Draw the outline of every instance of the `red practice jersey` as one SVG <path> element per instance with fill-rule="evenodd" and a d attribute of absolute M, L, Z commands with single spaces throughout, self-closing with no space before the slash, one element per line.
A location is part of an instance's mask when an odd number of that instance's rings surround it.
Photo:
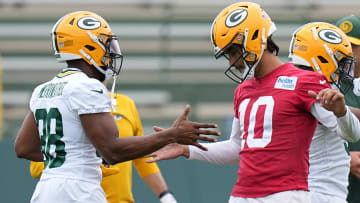
<path fill-rule="evenodd" d="M 308 190 L 309 149 L 313 134 L 317 125 L 317 120 L 310 114 L 311 105 L 316 101 L 308 95 L 308 90 L 312 90 L 317 93 L 322 89 L 331 87 L 326 78 L 321 74 L 297 68 L 291 64 L 287 63 L 279 67 L 262 78 L 245 81 L 237 87 L 234 97 L 234 106 L 235 116 L 239 121 L 241 135 L 243 140 L 242 144 L 242 148 L 239 154 L 241 159 L 238 174 L 238 179 L 232 191 L 232 196 L 243 197 L 261 197 L 278 192 L 290 190 Z"/>

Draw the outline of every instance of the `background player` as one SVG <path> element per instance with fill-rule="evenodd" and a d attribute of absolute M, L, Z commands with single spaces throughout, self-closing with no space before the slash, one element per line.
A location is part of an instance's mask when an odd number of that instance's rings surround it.
<path fill-rule="evenodd" d="M 360 73 L 360 18 L 352 15 L 339 19 L 335 24 L 343 31 L 344 31 L 348 38 L 351 43 L 352 50 L 356 60 L 354 72 L 354 83 L 355 89 L 352 83 L 344 83 L 345 88 L 349 89 L 353 89 L 355 91 L 349 91 L 345 94 L 345 98 L 347 105 L 355 107 L 360 108 L 360 77 L 359 79 Z M 355 143 L 349 143 L 349 147 L 351 158 L 350 166 L 349 183 L 349 192 L 346 200 L 350 203 L 356 203 L 360 202 L 360 146 L 360 141 Z M 358 109 L 352 109 L 352 111 L 357 112 L 358 119 L 360 117 L 360 113 Z"/>
<path fill-rule="evenodd" d="M 185 111 L 174 123 L 172 127 L 161 133 L 156 133 L 142 137 L 137 136 L 118 139 L 118 130 L 113 117 L 110 112 L 111 105 L 106 87 L 101 83 L 109 73 L 115 76 L 119 74 L 122 63 L 122 57 L 116 37 L 105 20 L 100 16 L 92 12 L 81 11 L 68 14 L 59 19 L 52 29 L 52 40 L 56 58 L 62 62 L 66 62 L 68 67 L 51 80 L 36 87 L 30 100 L 30 111 L 26 117 L 15 141 L 15 151 L 18 157 L 36 161 L 44 161 L 45 168 L 30 202 L 106 202 L 106 198 L 100 186 L 101 176 L 100 166 L 101 159 L 97 152 L 109 163 L 113 164 L 140 157 L 165 145 L 174 142 L 186 144 L 193 144 L 205 150 L 196 140 L 215 141 L 210 138 L 199 136 L 201 134 L 218 135 L 218 132 L 207 130 L 200 130 L 200 128 L 216 127 L 216 124 L 204 124 L 191 122 L 187 119 L 191 107 L 186 107 Z"/>
<path fill-rule="evenodd" d="M 318 113 L 324 111 L 320 105 L 336 114 L 339 125 L 333 126 L 338 130 L 347 131 L 350 127 L 346 121 L 355 119 L 347 109 L 340 92 L 331 89 L 325 77 L 320 74 L 299 69 L 290 64 L 283 64 L 276 55 L 278 51 L 276 44 L 272 41 L 271 36 L 275 30 L 275 26 L 268 15 L 257 4 L 248 2 L 241 2 L 229 6 L 219 13 L 214 22 L 211 30 L 216 59 L 224 56 L 229 59 L 230 66 L 225 73 L 234 80 L 241 83 L 235 91 L 234 100 L 234 118 L 230 140 L 206 145 L 209 149 L 206 153 L 191 147 L 174 144 L 169 145 L 150 155 L 155 157 L 154 161 L 182 156 L 195 160 L 200 160 L 218 164 L 239 164 L 238 177 L 229 200 L 230 203 L 249 202 L 310 202 L 307 180 L 308 174 L 308 152 L 311 140 L 317 124 L 317 119 L 321 120 L 324 118 Z"/>
<path fill-rule="evenodd" d="M 351 92 L 350 88 L 344 88 L 343 83 L 352 83 L 354 59 L 350 42 L 342 31 L 334 25 L 328 23 L 316 22 L 303 25 L 294 32 L 290 45 L 289 52 L 289 60 L 302 69 L 323 73 L 334 89 L 340 89 L 344 94 Z M 309 187 L 311 194 L 312 202 L 323 203 L 331 202 L 346 203 L 347 190 L 350 159 L 347 140 L 354 142 L 360 138 L 360 129 L 357 122 L 352 124 L 354 130 L 341 134 L 326 126 L 333 126 L 336 122 L 336 117 L 330 114 L 328 118 L 323 120 L 324 123 L 319 123 L 317 127 L 311 143 L 310 150 Z"/>

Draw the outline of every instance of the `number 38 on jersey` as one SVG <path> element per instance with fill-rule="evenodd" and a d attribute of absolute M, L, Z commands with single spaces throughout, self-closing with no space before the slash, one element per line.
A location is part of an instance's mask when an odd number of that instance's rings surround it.
<path fill-rule="evenodd" d="M 37 109 L 35 112 L 35 116 L 41 141 L 43 156 L 44 154 L 44 161 L 45 167 L 53 168 L 60 167 L 65 161 L 65 154 L 66 156 L 65 147 L 65 143 L 61 139 L 63 135 L 62 115 L 57 108 L 50 108 L 49 112 L 45 109 Z"/>

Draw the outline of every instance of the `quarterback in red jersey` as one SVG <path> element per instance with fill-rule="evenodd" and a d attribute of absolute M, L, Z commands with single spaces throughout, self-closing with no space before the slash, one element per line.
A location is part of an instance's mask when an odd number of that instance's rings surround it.
<path fill-rule="evenodd" d="M 260 197 L 281 191 L 292 190 L 308 190 L 307 185 L 307 179 L 309 163 L 308 158 L 309 146 L 316 127 L 317 122 L 315 118 L 311 115 L 310 110 L 315 100 L 308 95 L 307 91 L 312 90 L 318 92 L 322 89 L 329 88 L 328 82 L 321 83 L 327 79 L 322 75 L 306 72 L 299 69 L 288 63 L 280 66 L 263 77 L 244 81 L 235 91 L 234 104 L 235 119 L 240 125 L 241 138 L 243 145 L 240 152 L 240 165 L 238 175 L 238 179 L 232 193 L 233 196 L 248 197 Z"/>
<path fill-rule="evenodd" d="M 341 130 L 348 127 L 345 119 L 353 119 L 345 105 L 344 96 L 338 91 L 331 89 L 325 76 L 318 73 L 302 70 L 289 63 L 283 64 L 277 56 L 278 48 L 271 36 L 276 29 L 275 25 L 263 9 L 257 4 L 249 2 L 239 2 L 228 7 L 221 11 L 215 19 L 211 28 L 212 34 L 211 38 L 214 46 L 216 59 L 225 56 L 229 61 L 230 66 L 226 69 L 225 74 L 233 80 L 241 84 L 235 89 L 234 102 L 234 116 L 231 135 L 229 140 L 207 145 L 208 151 L 201 151 L 194 148 L 176 144 L 168 145 L 155 153 L 148 155 L 155 158 L 150 162 L 184 156 L 189 159 L 205 161 L 217 164 L 239 164 L 238 178 L 232 192 L 228 203 L 290 203 L 296 203 L 311 202 L 307 183 L 309 163 L 309 149 L 311 140 L 321 114 L 325 112 L 337 115 L 335 128 Z M 156 126 L 155 130 L 162 130 Z"/>

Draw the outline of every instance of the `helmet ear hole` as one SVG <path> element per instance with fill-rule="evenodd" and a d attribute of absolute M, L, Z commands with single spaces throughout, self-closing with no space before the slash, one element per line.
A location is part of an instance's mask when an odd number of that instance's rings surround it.
<path fill-rule="evenodd" d="M 328 63 L 328 62 L 325 58 L 321 56 L 317 56 L 318 58 L 321 62 L 322 63 Z"/>
<path fill-rule="evenodd" d="M 73 24 L 75 20 L 75 18 L 73 18 L 69 23 L 70 25 L 74 25 Z"/>
<path fill-rule="evenodd" d="M 253 35 L 252 38 L 252 40 L 254 40 L 258 38 L 258 34 L 259 30 L 256 30 Z"/>
<path fill-rule="evenodd" d="M 85 45 L 85 49 L 86 48 L 90 51 L 92 51 L 96 49 L 96 48 L 90 45 Z"/>

